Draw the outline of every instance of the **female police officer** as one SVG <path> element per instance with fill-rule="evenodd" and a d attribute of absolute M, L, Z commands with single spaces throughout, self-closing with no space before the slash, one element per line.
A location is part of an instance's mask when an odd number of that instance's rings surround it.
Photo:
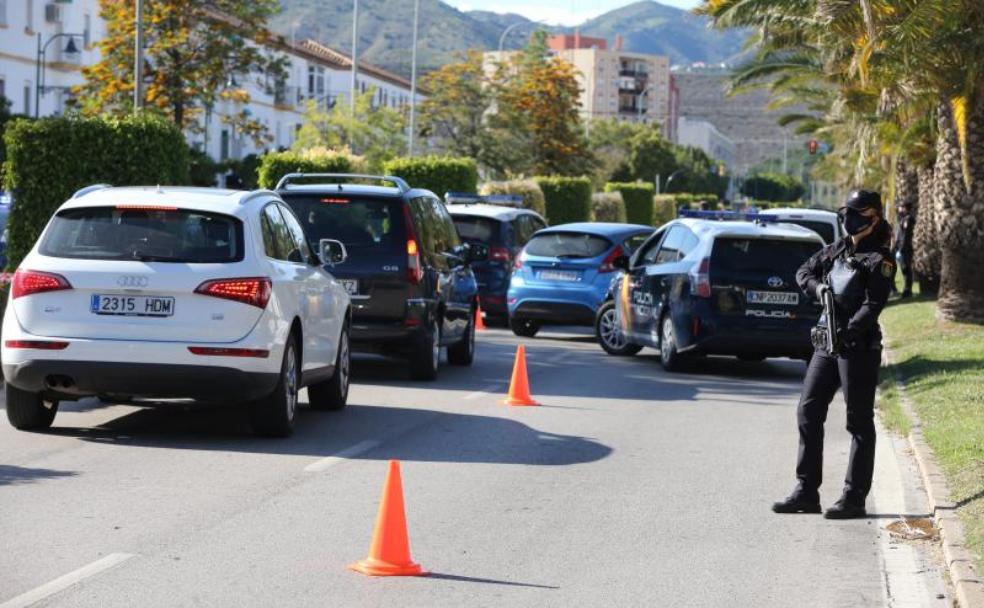
<path fill-rule="evenodd" d="M 861 190 L 852 192 L 839 212 L 848 236 L 826 247 L 809 259 L 797 272 L 797 281 L 803 293 L 822 301 L 826 290 L 831 289 L 834 299 L 836 336 L 834 352 L 830 351 L 823 332 L 830 327 L 825 314 L 814 332 L 814 353 L 807 369 L 798 410 L 799 446 L 796 489 L 788 498 L 772 505 L 776 513 L 817 513 L 821 512 L 818 490 L 822 480 L 822 457 L 825 421 L 829 405 L 838 388 L 842 388 L 847 408 L 847 430 L 852 436 L 850 457 L 843 495 L 824 515 L 831 519 L 845 519 L 865 516 L 865 499 L 871 487 L 875 453 L 874 398 L 881 356 L 881 336 L 877 321 L 886 302 L 894 279 L 895 267 L 889 248 L 892 233 L 890 225 L 882 217 L 882 203 L 878 193 Z"/>

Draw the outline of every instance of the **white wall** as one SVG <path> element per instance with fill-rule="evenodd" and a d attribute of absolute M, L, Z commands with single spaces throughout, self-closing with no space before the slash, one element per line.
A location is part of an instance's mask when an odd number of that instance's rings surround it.
<path fill-rule="evenodd" d="M 734 167 L 736 160 L 735 144 L 717 129 L 712 123 L 702 120 L 689 119 L 680 116 L 678 124 L 677 140 L 680 145 L 686 145 L 700 148 L 712 158 L 723 163 L 730 169 Z"/>

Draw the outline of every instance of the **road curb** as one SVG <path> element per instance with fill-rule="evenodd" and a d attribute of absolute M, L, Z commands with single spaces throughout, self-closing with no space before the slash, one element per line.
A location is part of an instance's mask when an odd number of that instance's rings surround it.
<path fill-rule="evenodd" d="M 984 608 L 984 579 L 975 571 L 972 554 L 966 549 L 963 525 L 956 512 L 957 504 L 951 499 L 947 483 L 933 451 L 926 441 L 922 429 L 922 424 L 908 396 L 904 381 L 896 368 L 894 377 L 902 408 L 911 423 L 911 429 L 906 439 L 913 452 L 928 496 L 929 507 L 940 534 L 945 565 L 953 585 L 958 605 L 962 608 Z M 885 363 L 895 364 L 894 354 L 885 346 L 883 352 Z"/>

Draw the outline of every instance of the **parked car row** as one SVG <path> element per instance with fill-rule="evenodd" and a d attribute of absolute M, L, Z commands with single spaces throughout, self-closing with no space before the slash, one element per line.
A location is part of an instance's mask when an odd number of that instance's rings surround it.
<path fill-rule="evenodd" d="M 449 363 L 468 366 L 473 360 L 477 285 L 468 261 L 488 254 L 481 245 L 462 245 L 444 204 L 430 191 L 411 188 L 400 178 L 327 174 L 285 175 L 275 191 L 248 192 L 199 188 L 114 188 L 100 185 L 82 189 L 58 209 L 13 277 L 0 350 L 5 375 L 8 419 L 18 429 L 40 429 L 52 425 L 59 402 L 89 396 L 136 402 L 184 401 L 249 403 L 255 430 L 264 435 L 286 436 L 295 428 L 298 390 L 306 386 L 313 409 L 340 409 L 347 403 L 352 348 L 405 355 L 414 378 L 431 379 L 437 375 L 441 348 L 447 347 Z"/>

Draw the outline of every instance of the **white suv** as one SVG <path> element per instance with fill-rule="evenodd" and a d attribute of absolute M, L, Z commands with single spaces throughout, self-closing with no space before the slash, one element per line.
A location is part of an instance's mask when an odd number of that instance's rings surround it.
<path fill-rule="evenodd" d="M 299 221 L 277 195 L 269 191 L 248 192 L 199 188 L 94 186 L 81 190 L 60 207 L 14 275 L 3 325 L 2 365 L 6 381 L 6 411 L 11 424 L 20 429 L 41 429 L 51 426 L 60 401 L 95 395 L 128 400 L 186 400 L 248 403 L 257 433 L 284 437 L 293 431 L 299 389 L 306 385 L 313 409 L 341 409 L 346 402 L 349 385 L 349 295 L 325 268 L 345 259 L 344 245 L 326 239 L 317 255 L 310 250 Z"/>

